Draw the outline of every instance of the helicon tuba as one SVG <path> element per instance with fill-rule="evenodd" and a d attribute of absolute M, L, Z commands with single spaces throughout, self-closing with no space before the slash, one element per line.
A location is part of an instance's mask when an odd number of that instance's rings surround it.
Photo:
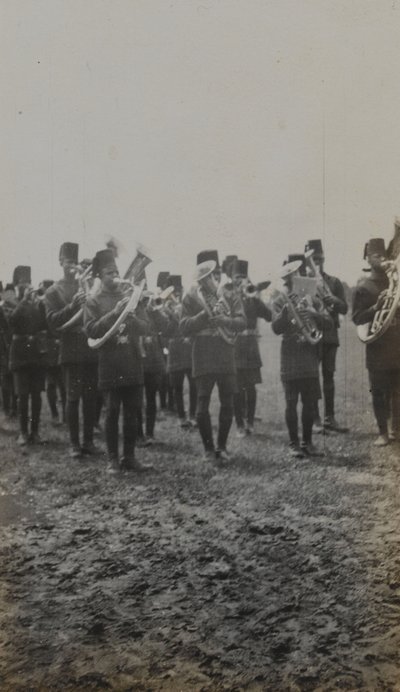
<path fill-rule="evenodd" d="M 357 334 L 361 341 L 365 343 L 371 343 L 377 340 L 385 333 L 392 323 L 400 304 L 400 219 L 395 218 L 395 230 L 393 239 L 390 241 L 387 253 L 388 259 L 381 265 L 387 275 L 389 283 L 384 301 L 380 309 L 376 311 L 372 321 L 368 323 L 357 326 Z"/>
<path fill-rule="evenodd" d="M 120 314 L 111 328 L 101 337 L 95 339 L 91 338 L 88 339 L 88 344 L 92 349 L 97 349 L 104 345 L 119 329 L 121 325 L 125 322 L 128 315 L 134 313 L 138 305 L 146 283 L 145 270 L 146 266 L 152 262 L 149 251 L 142 246 L 138 244 L 136 255 L 124 275 L 123 279 L 118 281 L 121 285 L 125 285 L 127 289 L 127 293 L 131 293 L 128 301 L 124 309 Z"/>

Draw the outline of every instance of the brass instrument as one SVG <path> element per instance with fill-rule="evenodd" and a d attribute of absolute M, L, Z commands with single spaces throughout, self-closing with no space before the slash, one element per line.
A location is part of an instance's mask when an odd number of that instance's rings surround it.
<path fill-rule="evenodd" d="M 376 311 L 372 322 L 357 326 L 357 334 L 361 341 L 365 343 L 372 343 L 382 336 L 390 326 L 400 305 L 400 253 L 395 260 L 388 260 L 382 263 L 382 267 L 387 275 L 389 283 L 383 303 L 379 310 Z"/>
<path fill-rule="evenodd" d="M 260 282 L 256 284 L 248 283 L 244 290 L 244 295 L 248 298 L 252 298 L 262 291 L 267 289 L 269 286 L 271 282 L 269 280 L 265 280 L 267 281 Z"/>
<path fill-rule="evenodd" d="M 96 339 L 88 338 L 88 344 L 92 349 L 97 349 L 104 345 L 119 329 L 125 322 L 129 314 L 133 314 L 137 308 L 146 284 L 145 271 L 145 267 L 152 261 L 147 250 L 142 246 L 138 246 L 136 255 L 126 271 L 122 280 L 118 278 L 114 281 L 127 288 L 125 292 L 131 294 L 123 310 L 117 318 L 113 325 L 103 336 Z"/>
<path fill-rule="evenodd" d="M 199 280 L 200 288 L 199 294 L 203 305 L 209 317 L 214 317 L 218 315 L 223 315 L 230 316 L 231 310 L 225 295 L 224 287 L 221 288 L 221 291 L 212 292 L 206 289 L 206 287 L 202 280 Z M 230 345 L 234 345 L 238 334 L 222 326 L 218 325 L 216 328 L 219 334 L 224 341 Z"/>
<path fill-rule="evenodd" d="M 328 284 L 323 277 L 319 266 L 315 263 L 313 258 L 314 250 L 309 250 L 304 253 L 305 260 L 310 270 L 310 275 L 317 279 L 317 292 L 319 296 L 322 300 L 327 299 L 333 300 L 334 296 Z"/>
<path fill-rule="evenodd" d="M 317 325 L 314 318 L 310 316 L 305 318 L 300 311 L 312 307 L 312 298 L 309 292 L 312 279 L 298 276 L 293 287 L 293 291 L 290 295 L 282 293 L 290 314 L 291 322 L 296 328 L 299 340 L 305 342 L 315 345 L 321 341 L 323 334 Z M 302 264 L 301 259 L 285 264 L 280 277 L 284 279 L 297 272 Z M 313 289 L 317 289 L 316 282 Z"/>
<path fill-rule="evenodd" d="M 92 265 L 90 265 L 85 269 L 82 268 L 81 265 L 76 265 L 75 270 L 75 276 L 78 280 L 79 286 L 79 290 L 85 292 L 86 296 L 90 293 L 90 287 L 91 289 L 90 281 L 92 277 Z M 83 308 L 80 308 L 70 319 L 59 328 L 60 332 L 68 331 L 71 327 L 77 324 L 82 320 L 83 314 Z"/>

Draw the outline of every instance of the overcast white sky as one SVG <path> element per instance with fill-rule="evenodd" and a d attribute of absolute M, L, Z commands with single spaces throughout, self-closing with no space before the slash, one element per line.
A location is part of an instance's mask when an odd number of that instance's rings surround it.
<path fill-rule="evenodd" d="M 46 277 L 59 277 L 58 248 L 64 239 L 80 242 L 82 256 L 90 256 L 103 246 L 107 232 L 120 238 L 129 252 L 121 260 L 122 270 L 133 256 L 136 241 L 146 244 L 155 254 L 150 278 L 161 269 L 190 276 L 197 250 L 217 246 L 221 256 L 233 252 L 249 260 L 252 278 L 259 281 L 279 267 L 287 251 L 301 251 L 306 239 L 322 236 L 327 258 L 326 269 L 353 284 L 360 273 L 363 243 L 371 236 L 391 237 L 394 215 L 400 215 L 400 1 L 394 0 L 1 0 L 0 78 L 1 82 L 1 240 L 0 279 L 8 281 L 16 264 L 32 264 L 34 285 Z"/>

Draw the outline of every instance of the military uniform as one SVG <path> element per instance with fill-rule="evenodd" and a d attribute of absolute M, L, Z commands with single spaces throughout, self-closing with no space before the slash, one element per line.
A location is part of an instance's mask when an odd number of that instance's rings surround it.
<path fill-rule="evenodd" d="M 389 327 L 376 341 L 366 344 L 366 366 L 368 370 L 374 412 L 380 435 L 387 436 L 389 420 L 392 416 L 393 435 L 399 437 L 400 433 L 400 311 L 397 311 L 396 315 Z M 378 275 L 370 276 L 361 279 L 358 283 L 353 296 L 352 317 L 355 324 L 360 325 L 368 323 L 373 320 L 375 312 L 374 307 L 381 292 L 389 287 L 386 272 L 382 271 Z"/>
<path fill-rule="evenodd" d="M 225 457 L 227 440 L 233 417 L 233 396 L 236 390 L 235 346 L 226 342 L 221 336 L 216 326 L 210 322 L 209 315 L 204 303 L 207 299 L 201 286 L 194 286 L 183 298 L 180 328 L 184 337 L 193 337 L 192 362 L 192 374 L 196 382 L 197 396 L 197 422 L 207 458 L 216 452 L 217 456 Z M 246 328 L 246 322 L 243 306 L 238 295 L 232 294 L 229 304 L 229 315 L 226 315 L 225 328 L 237 332 Z M 217 449 L 215 451 L 209 409 L 210 399 L 215 383 L 218 387 L 220 403 Z M 198 281 L 202 281 L 216 266 L 215 260 L 203 260 L 198 266 Z M 206 276 L 200 276 L 206 271 Z"/>
<path fill-rule="evenodd" d="M 45 297 L 46 315 L 49 327 L 54 335 L 60 339 L 60 362 L 62 366 L 67 398 L 67 419 L 73 456 L 78 456 L 80 451 L 91 453 L 93 445 L 93 430 L 96 412 L 97 384 L 97 353 L 89 348 L 82 317 L 73 325 L 64 331 L 58 330 L 81 309 L 74 302 L 74 298 L 80 287 L 77 278 L 64 278 L 52 285 L 46 292 Z M 68 243 L 61 248 L 60 257 L 68 256 L 77 261 L 78 248 L 76 244 Z M 81 449 L 79 430 L 79 402 L 82 398 L 83 420 L 83 443 Z"/>

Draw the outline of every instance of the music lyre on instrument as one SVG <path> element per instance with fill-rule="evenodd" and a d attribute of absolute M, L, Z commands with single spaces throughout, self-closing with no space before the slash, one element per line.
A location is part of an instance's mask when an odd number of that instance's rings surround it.
<path fill-rule="evenodd" d="M 117 281 L 121 284 L 125 283 L 129 289 L 128 283 L 130 284 L 132 291 L 131 295 L 125 307 L 116 320 L 112 327 L 101 337 L 95 339 L 90 337 L 87 344 L 93 349 L 97 349 L 104 345 L 118 330 L 125 321 L 129 314 L 134 313 L 138 305 L 146 283 L 145 273 L 145 269 L 148 264 L 152 262 L 149 251 L 139 244 L 137 247 L 137 253 L 124 275 L 123 280 Z"/>

